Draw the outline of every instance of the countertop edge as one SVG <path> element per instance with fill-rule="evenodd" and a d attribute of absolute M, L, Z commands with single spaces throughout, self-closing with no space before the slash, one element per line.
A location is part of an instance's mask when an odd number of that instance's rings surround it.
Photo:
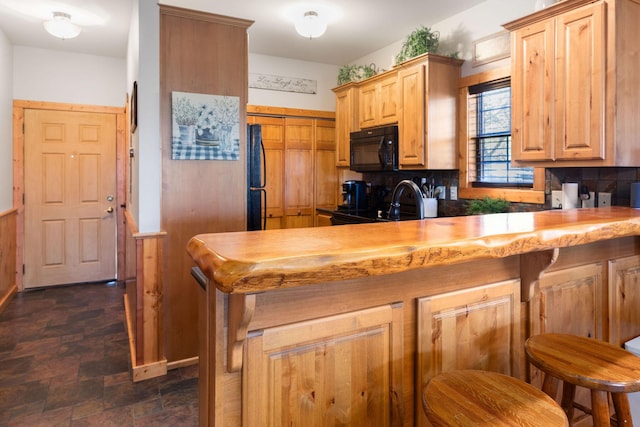
<path fill-rule="evenodd" d="M 521 232 L 502 234 L 488 234 L 467 239 L 463 238 L 445 242 L 417 241 L 408 244 L 396 245 L 392 242 L 374 249 L 336 253 L 316 253 L 306 254 L 302 251 L 296 256 L 266 258 L 256 262 L 226 259 L 212 248 L 208 248 L 204 237 L 196 236 L 189 241 L 187 251 L 209 280 L 213 281 L 219 290 L 226 293 L 254 293 L 339 280 L 354 279 L 396 273 L 413 269 L 454 264 L 477 260 L 505 257 L 533 252 L 586 244 L 604 240 L 640 235 L 640 214 L 623 216 L 618 219 L 585 220 Z"/>

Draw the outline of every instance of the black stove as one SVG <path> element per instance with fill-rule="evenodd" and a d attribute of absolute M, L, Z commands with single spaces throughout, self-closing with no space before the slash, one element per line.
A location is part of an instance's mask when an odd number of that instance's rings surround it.
<path fill-rule="evenodd" d="M 334 225 L 355 224 L 360 223 L 370 223 L 382 221 L 388 221 L 386 218 L 387 212 L 378 210 L 372 210 L 350 209 L 340 206 L 339 205 L 338 210 L 332 212 L 331 223 Z"/>

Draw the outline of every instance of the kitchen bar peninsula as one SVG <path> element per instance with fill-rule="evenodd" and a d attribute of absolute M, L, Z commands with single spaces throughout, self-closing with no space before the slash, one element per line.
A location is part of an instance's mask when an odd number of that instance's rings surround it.
<path fill-rule="evenodd" d="M 524 361 L 523 342 L 529 336 L 546 332 L 570 333 L 603 339 L 618 345 L 640 334 L 640 245 L 640 210 L 620 207 L 458 217 L 313 228 L 205 234 L 193 237 L 186 248 L 198 267 L 193 272 L 199 283 L 200 378 L 200 425 L 221 426 L 400 426 L 428 425 L 420 404 L 421 390 L 433 375 L 454 369 L 485 369 L 529 380 Z M 540 381 L 535 371 L 529 379 L 535 384 Z"/>

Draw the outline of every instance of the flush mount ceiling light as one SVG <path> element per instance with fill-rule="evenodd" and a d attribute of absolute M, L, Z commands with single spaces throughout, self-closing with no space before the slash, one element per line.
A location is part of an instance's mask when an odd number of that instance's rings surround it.
<path fill-rule="evenodd" d="M 81 31 L 81 27 L 71 22 L 71 17 L 69 14 L 62 12 L 53 12 L 53 19 L 44 22 L 43 24 L 46 31 L 52 35 L 61 39 L 70 39 L 78 36 Z"/>
<path fill-rule="evenodd" d="M 295 21 L 295 30 L 302 36 L 310 39 L 319 37 L 323 35 L 327 28 L 327 24 L 325 20 L 321 18 L 316 11 L 306 11 L 300 18 Z"/>

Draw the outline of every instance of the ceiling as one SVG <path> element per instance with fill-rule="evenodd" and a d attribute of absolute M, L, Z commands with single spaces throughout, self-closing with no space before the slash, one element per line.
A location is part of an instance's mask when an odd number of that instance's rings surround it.
<path fill-rule="evenodd" d="M 233 1 L 191 0 L 160 0 L 160 3 L 251 20 L 255 22 L 249 29 L 249 49 L 251 53 L 268 55 L 336 65 L 343 65 L 400 40 L 417 28 L 422 25 L 429 27 L 446 18 L 481 3 L 485 0 L 401 0 L 397 2 L 386 0 L 314 0 L 316 7 L 310 6 L 308 0 L 237 0 Z M 125 57 L 129 25 L 133 0 L 0 0 L 0 27 L 13 45 L 18 45 L 115 57 Z M 325 35 L 316 39 L 309 39 L 299 36 L 286 14 L 292 8 L 320 10 L 332 8 L 337 10 L 337 16 L 329 25 Z M 71 14 L 72 21 L 84 27 L 82 32 L 76 39 L 60 40 L 47 34 L 41 23 L 50 17 L 55 10 Z"/>

